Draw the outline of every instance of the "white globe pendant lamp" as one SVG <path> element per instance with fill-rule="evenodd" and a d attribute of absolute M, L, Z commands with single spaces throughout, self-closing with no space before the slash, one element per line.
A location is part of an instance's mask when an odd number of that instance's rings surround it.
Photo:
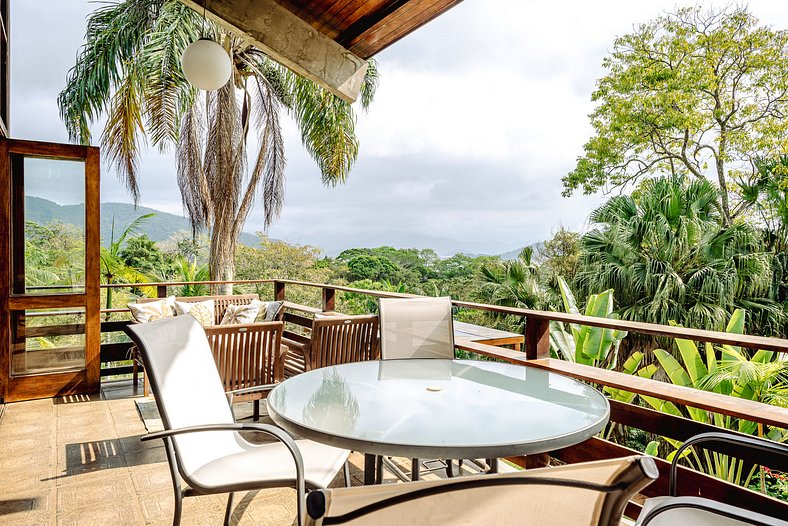
<path fill-rule="evenodd" d="M 223 47 L 211 39 L 203 37 L 187 46 L 181 58 L 181 66 L 184 74 L 189 83 L 199 89 L 210 91 L 216 90 L 224 86 L 231 77 L 232 67 L 230 57 Z"/>

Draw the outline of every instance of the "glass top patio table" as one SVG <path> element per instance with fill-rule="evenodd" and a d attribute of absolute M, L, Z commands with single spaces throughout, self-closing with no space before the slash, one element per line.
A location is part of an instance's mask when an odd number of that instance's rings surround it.
<path fill-rule="evenodd" d="M 409 359 L 359 362 L 313 370 L 290 378 L 273 389 L 267 399 L 269 414 L 276 424 L 299 436 L 338 447 L 365 453 L 417 458 L 492 458 L 548 452 L 581 442 L 599 432 L 608 422 L 610 411 L 607 399 L 593 388 L 571 378 L 539 369 L 504 363 L 463 360 Z"/>

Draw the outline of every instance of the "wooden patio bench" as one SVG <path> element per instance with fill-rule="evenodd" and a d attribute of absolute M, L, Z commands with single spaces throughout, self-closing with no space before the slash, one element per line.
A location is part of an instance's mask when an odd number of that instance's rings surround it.
<path fill-rule="evenodd" d="M 248 368 L 265 356 L 270 343 L 263 333 L 273 331 L 270 321 L 245 325 L 219 325 L 229 305 L 245 305 L 260 298 L 257 294 L 176 297 L 177 302 L 199 302 L 209 300 L 214 300 L 214 326 L 205 328 L 213 347 L 214 342 L 223 347 L 214 349 L 214 354 L 217 359 L 217 367 L 220 366 L 219 358 L 230 361 L 224 364 L 234 363 L 243 364 L 240 369 L 228 368 L 220 369 L 220 374 L 226 386 L 244 383 L 243 387 L 250 387 L 254 385 L 264 385 L 251 383 L 264 376 L 269 379 L 264 383 L 272 383 L 282 378 L 282 365 L 276 370 L 262 370 L 255 372 Z M 283 328 L 281 311 L 277 318 L 278 322 L 275 350 L 271 352 L 277 356 L 276 360 L 281 363 L 284 356 L 280 351 Z M 131 352 L 132 363 L 133 387 L 137 388 L 140 363 L 136 347 L 132 347 Z M 234 401 L 255 400 L 255 416 L 259 415 L 259 400 L 265 396 L 250 394 L 239 397 L 234 397 Z M 139 298 L 136 303 L 148 303 L 162 300 L 160 298 Z M 149 388 L 143 368 L 143 384 L 144 396 L 149 395 Z M 275 371 L 278 375 L 275 381 L 273 375 Z M 238 386 L 227 391 L 242 388 Z"/>

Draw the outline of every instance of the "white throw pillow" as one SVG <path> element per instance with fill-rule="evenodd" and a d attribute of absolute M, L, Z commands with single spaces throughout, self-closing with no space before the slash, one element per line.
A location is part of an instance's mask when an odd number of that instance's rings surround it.
<path fill-rule="evenodd" d="M 214 325 L 215 313 L 215 303 L 213 299 L 197 302 L 187 302 L 175 301 L 175 310 L 177 315 L 191 314 L 203 327 L 211 326 Z"/>
<path fill-rule="evenodd" d="M 250 303 L 243 305 L 235 305 L 231 304 L 227 306 L 222 320 L 221 321 L 220 325 L 239 324 L 249 324 L 254 323 L 258 315 L 262 302 L 253 299 Z"/>
<path fill-rule="evenodd" d="M 175 315 L 174 307 L 175 305 L 175 296 L 170 296 L 161 300 L 141 303 L 130 303 L 127 305 L 130 310 L 133 317 L 139 323 L 144 323 L 160 319 L 172 317 Z"/>

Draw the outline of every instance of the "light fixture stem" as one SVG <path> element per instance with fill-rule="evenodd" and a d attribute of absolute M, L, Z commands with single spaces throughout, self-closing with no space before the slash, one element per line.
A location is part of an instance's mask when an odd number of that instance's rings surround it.
<path fill-rule="evenodd" d="M 201 37 L 206 39 L 206 13 L 208 0 L 203 0 L 203 18 L 202 29 L 202 33 Z"/>

